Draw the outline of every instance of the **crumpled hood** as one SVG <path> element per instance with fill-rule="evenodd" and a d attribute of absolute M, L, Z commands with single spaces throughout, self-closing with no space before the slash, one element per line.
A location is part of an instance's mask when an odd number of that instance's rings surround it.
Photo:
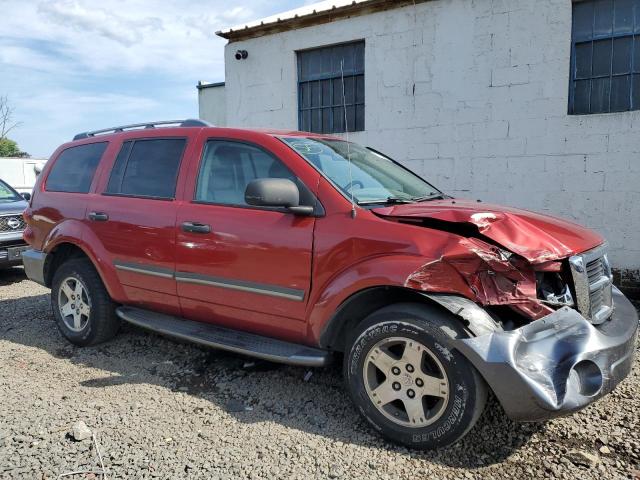
<path fill-rule="evenodd" d="M 562 259 L 583 252 L 601 245 L 605 241 L 600 235 L 577 224 L 550 216 L 519 209 L 457 199 L 448 199 L 398 205 L 374 209 L 373 212 L 383 217 L 415 219 L 429 219 L 456 224 L 476 225 L 480 234 L 534 264 L 542 263 Z"/>

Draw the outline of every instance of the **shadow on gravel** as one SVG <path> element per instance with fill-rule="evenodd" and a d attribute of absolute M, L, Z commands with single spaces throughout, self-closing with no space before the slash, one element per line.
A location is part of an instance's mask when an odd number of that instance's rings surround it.
<path fill-rule="evenodd" d="M 26 278 L 26 276 L 23 268 L 19 267 L 13 267 L 15 268 L 0 269 L 0 286 L 6 286 L 24 281 Z"/>
<path fill-rule="evenodd" d="M 93 348 L 77 348 L 68 343 L 57 330 L 50 311 L 48 294 L 0 301 L 0 340 L 42 349 L 55 358 L 54 362 L 69 362 L 102 370 L 106 373 L 99 377 L 78 382 L 78 388 L 104 389 L 133 384 L 152 384 L 203 399 L 216 405 L 244 423 L 273 422 L 337 441 L 384 449 L 398 454 L 460 468 L 477 468 L 501 462 L 526 443 L 532 435 L 544 427 L 540 424 L 516 424 L 507 419 L 498 403 L 492 398 L 476 427 L 459 444 L 434 452 L 416 452 L 387 442 L 380 438 L 357 413 L 343 387 L 339 360 L 330 367 L 315 370 L 279 365 L 180 343 L 124 325 L 120 334 L 111 342 Z M 179 415 L 197 415 L 209 431 L 203 434 L 214 436 L 217 422 L 207 418 L 206 408 L 198 407 L 192 411 L 174 412 Z M 123 397 L 123 402 L 146 401 Z"/>

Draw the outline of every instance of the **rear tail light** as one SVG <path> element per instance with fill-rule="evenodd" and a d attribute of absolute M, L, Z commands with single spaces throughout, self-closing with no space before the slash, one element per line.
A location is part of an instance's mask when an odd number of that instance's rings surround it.
<path fill-rule="evenodd" d="M 30 244 L 31 242 L 34 238 L 34 233 L 30 226 L 27 226 L 25 230 L 23 232 L 23 240 L 28 243 Z"/>

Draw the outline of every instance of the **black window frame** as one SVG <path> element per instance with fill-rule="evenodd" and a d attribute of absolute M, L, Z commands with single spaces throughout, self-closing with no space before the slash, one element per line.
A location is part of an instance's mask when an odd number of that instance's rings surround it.
<path fill-rule="evenodd" d="M 109 147 L 109 141 L 101 140 L 103 141 L 90 142 L 77 145 L 72 145 L 66 148 L 59 153 L 48 172 L 44 184 L 44 191 L 54 193 L 86 194 L 90 194 L 93 183 L 96 179 L 96 174 L 104 158 L 106 152 Z M 103 145 L 104 147 L 97 161 L 86 190 L 63 190 L 50 188 L 49 183 L 51 176 L 55 170 L 64 154 L 71 150 L 96 145 Z"/>
<path fill-rule="evenodd" d="M 132 198 L 156 200 L 161 201 L 175 201 L 178 187 L 178 181 L 182 168 L 182 164 L 184 160 L 185 154 L 188 148 L 189 138 L 182 136 L 164 136 L 160 137 L 146 137 L 123 139 L 117 154 L 112 165 L 109 173 L 109 177 L 102 193 L 105 196 Z M 124 166 L 121 182 L 124 178 L 135 142 L 148 141 L 155 140 L 183 140 L 184 142 L 182 150 L 177 167 L 175 178 L 175 185 L 173 197 L 168 197 L 140 195 L 122 193 L 108 192 L 109 184 L 114 173 L 119 155 L 128 143 L 131 143 Z"/>
<path fill-rule="evenodd" d="M 325 211 L 319 199 L 303 180 L 299 178 L 279 156 L 262 146 L 252 142 L 235 138 L 221 137 L 211 137 L 204 140 L 202 146 L 202 150 L 198 164 L 198 169 L 190 203 L 194 204 L 233 208 L 269 211 L 280 213 L 293 214 L 289 209 L 280 207 L 273 207 L 242 204 L 236 204 L 206 201 L 197 199 L 198 190 L 204 159 L 207 144 L 213 141 L 228 142 L 255 148 L 278 161 L 290 172 L 292 177 L 295 177 L 298 181 L 298 188 L 303 187 L 308 193 L 313 200 L 314 216 L 318 217 L 324 215 Z"/>
<path fill-rule="evenodd" d="M 366 44 L 364 39 L 335 44 L 314 48 L 296 51 L 297 68 L 298 130 L 324 134 L 336 134 L 348 132 L 360 132 L 366 130 L 366 78 L 365 74 Z M 342 92 L 342 72 L 333 69 L 333 64 L 329 71 L 306 75 L 303 71 L 304 56 L 316 54 L 321 55 L 325 52 L 329 57 L 334 49 L 341 49 L 353 47 L 353 68 L 344 71 L 345 89 L 348 82 L 353 84 L 353 101 L 346 103 L 346 108 L 354 108 L 353 128 L 348 128 L 349 126 L 345 120 L 345 106 L 341 93 L 336 100 L 334 93 L 336 81 L 339 85 L 339 92 Z M 307 107 L 304 95 L 305 89 L 310 96 L 315 84 L 318 94 L 323 97 L 322 82 L 328 82 L 329 99 L 328 104 L 321 100 L 319 106 L 313 106 L 311 99 Z M 319 112 L 320 130 L 314 130 L 312 117 L 315 112 Z M 323 110 L 328 110 L 328 128 L 324 129 Z M 343 129 L 336 126 L 334 121 L 337 111 L 340 116 Z M 362 108 L 362 121 L 358 122 L 358 107 Z M 357 56 L 360 51 L 363 58 L 359 62 Z M 360 81 L 361 91 L 357 88 Z M 305 120 L 304 116 L 308 116 L 308 121 Z"/>
<path fill-rule="evenodd" d="M 571 53 L 568 115 L 591 115 L 617 113 L 640 110 L 640 0 L 572 0 Z M 610 42 L 610 62 L 608 74 L 594 74 L 594 45 L 603 45 L 606 40 Z M 616 52 L 616 44 L 625 39 L 630 39 L 628 72 L 614 73 L 614 64 Z M 616 31 L 616 2 L 629 2 L 632 8 L 631 13 L 630 26 L 628 31 Z M 610 32 L 599 33 L 595 30 L 598 17 L 596 6 L 610 4 L 611 25 Z M 592 22 L 590 34 L 582 34 L 578 31 L 576 10 L 580 8 L 591 8 Z M 579 46 L 584 46 L 588 47 L 590 43 L 590 52 L 589 75 L 579 76 L 576 51 Z M 606 87 L 608 80 L 608 96 L 606 100 L 607 107 L 594 111 L 594 81 L 604 81 L 603 86 Z M 616 79 L 626 80 L 621 92 L 628 88 L 628 94 L 621 97 L 624 101 L 628 103 L 628 107 L 618 108 L 611 102 L 615 98 L 613 84 Z M 576 108 L 576 99 L 577 83 L 588 82 L 588 104 L 586 110 Z M 634 93 L 637 98 L 634 101 Z"/>

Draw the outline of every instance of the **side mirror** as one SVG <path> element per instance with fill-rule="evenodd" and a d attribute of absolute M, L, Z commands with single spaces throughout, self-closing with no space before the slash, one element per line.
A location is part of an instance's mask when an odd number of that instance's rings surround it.
<path fill-rule="evenodd" d="M 32 194 L 24 192 L 26 193 L 21 193 L 21 195 L 26 201 L 30 201 L 31 199 L 31 195 Z"/>
<path fill-rule="evenodd" d="M 312 206 L 300 206 L 300 193 L 296 184 L 292 181 L 288 179 L 272 178 L 255 179 L 249 183 L 245 191 L 245 200 L 248 205 L 267 207 L 286 208 L 293 213 L 299 215 L 311 215 L 315 212 Z"/>

